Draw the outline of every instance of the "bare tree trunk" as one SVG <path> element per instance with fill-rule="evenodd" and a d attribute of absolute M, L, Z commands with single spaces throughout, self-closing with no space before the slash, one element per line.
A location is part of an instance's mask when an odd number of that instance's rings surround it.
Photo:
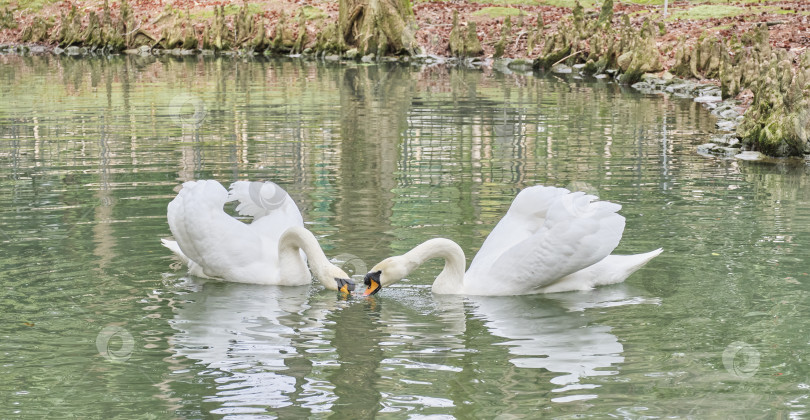
<path fill-rule="evenodd" d="M 413 12 L 410 0 L 340 0 L 339 19 L 339 28 L 342 39 L 347 45 L 356 47 L 361 54 L 372 54 L 383 55 L 388 53 L 399 54 L 403 53 L 416 54 L 418 47 L 415 40 L 416 29 Z"/>

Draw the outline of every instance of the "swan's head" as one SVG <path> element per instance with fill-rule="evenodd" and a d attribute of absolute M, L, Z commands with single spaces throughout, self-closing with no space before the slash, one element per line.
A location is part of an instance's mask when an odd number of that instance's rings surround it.
<path fill-rule="evenodd" d="M 347 273 L 337 266 L 331 264 L 326 267 L 326 273 L 318 277 L 327 280 L 322 282 L 326 287 L 328 289 L 341 292 L 341 293 L 348 294 L 355 290 L 355 284 Z M 329 281 L 328 279 L 331 279 L 335 281 Z"/>
<path fill-rule="evenodd" d="M 414 267 L 409 267 L 405 259 L 400 256 L 396 257 L 389 257 L 376 265 L 364 276 L 364 284 L 368 287 L 364 293 L 367 296 L 375 294 L 383 288 L 402 280 Z"/>
<path fill-rule="evenodd" d="M 336 285 L 337 290 L 345 294 L 349 294 L 355 290 L 355 283 L 351 280 L 347 278 L 334 278 Z"/>

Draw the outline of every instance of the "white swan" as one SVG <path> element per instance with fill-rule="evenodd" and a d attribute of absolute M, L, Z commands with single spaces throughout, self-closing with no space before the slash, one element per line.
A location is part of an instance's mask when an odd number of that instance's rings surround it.
<path fill-rule="evenodd" d="M 313 234 L 304 227 L 300 212 L 291 197 L 275 183 L 238 181 L 232 184 L 230 194 L 219 182 L 211 180 L 185 182 L 179 194 L 168 205 L 167 218 L 172 233 L 177 242 L 163 239 L 162 244 L 173 251 L 188 267 L 192 275 L 234 282 L 293 286 L 309 284 L 312 280 L 303 251 L 316 278 L 328 289 L 347 293 L 354 289 L 354 284 L 343 270 L 329 262 Z M 223 212 L 223 204 L 236 200 L 240 203 L 236 209 L 240 214 L 253 217 L 252 223 L 246 224 Z"/>
<path fill-rule="evenodd" d="M 625 219 L 616 213 L 620 209 L 620 205 L 604 201 L 595 201 L 597 197 L 580 192 L 573 193 L 563 188 L 533 186 L 520 192 L 514 200 L 507 213 L 490 233 L 465 274 L 465 254 L 455 242 L 442 238 L 430 239 L 402 255 L 388 258 L 374 266 L 364 279 L 367 288 L 365 295 L 377 293 L 381 288 L 399 281 L 427 260 L 440 257 L 445 260 L 444 268 L 433 282 L 432 291 L 438 294 L 496 295 L 517 295 L 585 290 L 598 286 L 622 282 L 631 274 L 663 251 L 659 249 L 642 254 L 630 255 L 609 255 L 618 244 L 624 231 Z"/>

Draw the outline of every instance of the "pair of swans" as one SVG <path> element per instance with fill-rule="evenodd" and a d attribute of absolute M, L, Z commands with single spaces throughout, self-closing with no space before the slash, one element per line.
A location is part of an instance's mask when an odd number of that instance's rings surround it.
<path fill-rule="evenodd" d="M 401 280 L 427 260 L 437 258 L 445 259 L 444 268 L 433 283 L 432 290 L 438 294 L 497 295 L 517 295 L 587 290 L 597 286 L 619 283 L 663 251 L 659 249 L 647 253 L 631 255 L 610 255 L 621 239 L 626 219 L 616 213 L 621 206 L 581 192 L 572 193 L 564 188 L 534 186 L 525 189 L 518 194 L 506 214 L 489 235 L 467 270 L 464 252 L 454 241 L 442 238 L 429 239 L 403 255 L 388 258 L 377 264 L 365 275 L 366 295 L 375 294 L 383 288 Z M 176 241 L 162 240 L 187 265 L 192 275 L 236 282 L 283 285 L 303 285 L 311 282 L 310 271 L 328 289 L 350 293 L 355 285 L 346 273 L 327 259 L 313 234 L 304 228 L 301 214 L 291 197 L 275 183 L 238 181 L 232 184 L 229 192 L 215 180 L 187 182 L 168 207 L 168 222 Z M 251 224 L 245 224 L 224 212 L 223 205 L 230 201 L 238 201 L 237 213 L 254 218 Z"/>

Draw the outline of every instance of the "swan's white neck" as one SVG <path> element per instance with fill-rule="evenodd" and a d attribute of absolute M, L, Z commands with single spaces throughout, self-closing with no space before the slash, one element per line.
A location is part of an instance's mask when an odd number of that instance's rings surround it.
<path fill-rule="evenodd" d="M 466 263 L 465 256 L 463 251 L 458 244 L 451 240 L 443 238 L 435 238 L 424 242 L 403 255 L 407 262 L 406 271 L 411 272 L 426 261 L 433 258 L 441 258 L 445 260 L 445 266 L 434 282 L 432 288 L 434 293 L 445 294 L 457 294 L 463 292 L 463 282 Z"/>
<path fill-rule="evenodd" d="M 337 290 L 336 282 L 334 277 L 335 273 L 330 270 L 334 267 L 325 255 L 317 240 L 309 230 L 299 226 L 295 226 L 286 230 L 279 240 L 279 265 L 284 277 L 288 277 L 292 280 L 306 278 L 306 281 L 300 281 L 296 284 L 307 283 L 311 281 L 309 272 L 300 255 L 300 249 L 306 254 L 309 266 L 314 276 L 330 290 Z"/>

